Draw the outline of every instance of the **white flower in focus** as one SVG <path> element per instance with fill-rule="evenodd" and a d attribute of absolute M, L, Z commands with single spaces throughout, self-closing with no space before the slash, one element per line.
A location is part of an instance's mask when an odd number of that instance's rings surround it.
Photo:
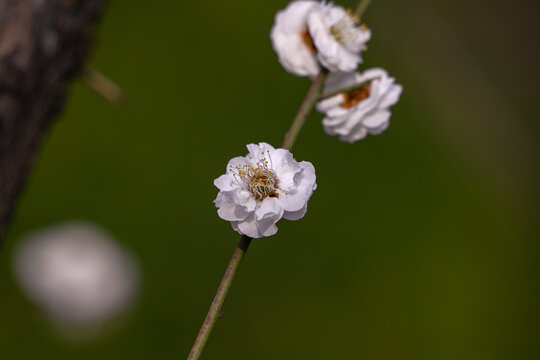
<path fill-rule="evenodd" d="M 64 225 L 30 234 L 19 246 L 15 255 L 15 272 L 18 282 L 27 296 L 46 313 L 55 324 L 62 328 L 77 330 L 89 329 L 106 321 L 123 312 L 133 302 L 138 286 L 138 269 L 135 260 L 100 229 L 90 224 L 80 223 L 69 223 Z"/>
<path fill-rule="evenodd" d="M 270 35 L 274 50 L 276 51 L 279 61 L 286 70 L 294 75 L 315 77 L 319 72 L 320 68 L 315 55 L 316 51 L 313 45 L 311 37 L 308 30 L 306 21 L 309 11 L 315 8 L 321 7 L 321 3 L 313 1 L 292 1 L 285 9 L 278 11 L 275 17 L 275 22 L 271 30 Z"/>
<path fill-rule="evenodd" d="M 347 92 L 343 92 L 318 102 L 316 106 L 320 112 L 327 113 L 322 122 L 325 130 L 329 135 L 338 135 L 341 140 L 351 143 L 362 139 L 368 134 L 381 134 L 389 125 L 390 114 L 389 107 L 397 103 L 402 91 L 402 86 L 394 83 L 395 79 L 389 76 L 385 70 L 380 68 L 373 68 L 360 73 L 330 73 L 325 84 L 323 93 L 331 93 L 363 84 L 363 86 Z"/>
<path fill-rule="evenodd" d="M 359 20 L 351 12 L 346 10 L 343 7 L 331 4 L 323 4 L 313 11 L 309 12 L 307 19 L 308 28 L 314 45 L 317 50 L 317 57 L 320 63 L 330 71 L 334 72 L 338 71 L 345 72 L 355 71 L 362 62 L 361 53 L 371 37 L 371 31 L 363 25 L 359 25 Z"/>
<path fill-rule="evenodd" d="M 316 180 L 315 169 L 311 163 L 305 161 L 297 162 L 289 151 L 284 149 L 275 149 L 267 143 L 247 144 L 248 154 L 244 157 L 236 157 L 230 160 L 227 166 L 226 174 L 222 175 L 214 181 L 215 186 L 220 190 L 214 202 L 218 208 L 218 215 L 223 219 L 231 222 L 233 229 L 238 232 L 253 238 L 257 238 L 274 235 L 277 231 L 276 222 L 282 218 L 289 220 L 297 220 L 303 217 L 307 210 L 307 203 L 316 187 Z"/>

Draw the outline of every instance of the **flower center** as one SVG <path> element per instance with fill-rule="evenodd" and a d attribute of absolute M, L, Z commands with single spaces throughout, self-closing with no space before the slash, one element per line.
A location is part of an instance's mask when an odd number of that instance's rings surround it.
<path fill-rule="evenodd" d="M 262 200 L 268 197 L 280 197 L 277 192 L 279 180 L 273 171 L 269 167 L 269 162 L 266 158 L 257 162 L 256 166 L 250 165 L 239 165 L 232 169 L 231 170 L 236 178 L 243 184 L 248 191 L 255 196 L 256 200 Z"/>
<path fill-rule="evenodd" d="M 278 181 L 276 177 L 272 171 L 268 170 L 255 169 L 254 173 L 247 183 L 248 189 L 258 200 L 262 200 L 268 196 L 273 197 L 278 197 L 278 194 L 276 192 Z"/>
<path fill-rule="evenodd" d="M 362 33 L 363 27 L 358 26 L 359 22 L 360 22 L 358 18 L 350 14 L 347 14 L 341 18 L 338 22 L 332 25 L 329 30 L 331 35 L 341 44 L 349 51 L 354 52 L 359 52 L 364 46 L 362 39 Z"/>
<path fill-rule="evenodd" d="M 340 107 L 347 109 L 351 108 L 363 100 L 369 97 L 370 91 L 371 83 L 369 83 L 359 88 L 346 93 L 343 93 L 344 99 L 343 103 L 340 104 Z"/>
<path fill-rule="evenodd" d="M 313 39 L 310 34 L 307 27 L 300 32 L 300 36 L 302 41 L 306 46 L 310 52 L 315 53 L 317 52 L 313 42 Z"/>
<path fill-rule="evenodd" d="M 342 30 L 343 30 L 340 26 L 336 25 L 334 25 L 330 27 L 330 32 L 333 37 L 339 42 L 342 43 L 343 39 L 343 34 Z"/>

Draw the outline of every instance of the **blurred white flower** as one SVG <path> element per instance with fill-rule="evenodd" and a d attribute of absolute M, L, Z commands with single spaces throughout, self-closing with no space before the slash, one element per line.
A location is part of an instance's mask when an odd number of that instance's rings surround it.
<path fill-rule="evenodd" d="M 329 135 L 338 135 L 341 140 L 351 143 L 362 139 L 368 134 L 381 134 L 389 125 L 390 114 L 389 107 L 397 103 L 402 91 L 402 86 L 394 83 L 395 79 L 389 76 L 385 70 L 380 68 L 373 68 L 360 73 L 329 73 L 322 93 L 330 93 L 364 84 L 356 89 L 339 93 L 317 103 L 316 107 L 320 112 L 327 113 L 322 122 L 325 130 Z"/>
<path fill-rule="evenodd" d="M 25 294 L 48 315 L 53 322 L 60 327 L 78 330 L 99 325 L 124 311 L 133 302 L 138 286 L 138 268 L 134 259 L 101 229 L 91 224 L 74 222 L 33 233 L 23 239 L 16 252 L 14 261 L 16 278 Z"/>
<path fill-rule="evenodd" d="M 371 31 L 364 26 L 359 24 L 358 18 L 342 7 L 331 3 L 327 4 L 322 4 L 308 13 L 307 18 L 307 23 L 310 35 L 317 52 L 317 57 L 322 65 L 332 72 L 340 71 L 345 72 L 355 71 L 362 62 L 361 53 L 371 37 Z"/>
<path fill-rule="evenodd" d="M 278 56 L 279 61 L 286 70 L 291 73 L 300 76 L 307 76 L 314 77 L 319 73 L 320 68 L 315 55 L 316 51 L 313 45 L 312 40 L 307 27 L 307 17 L 309 12 L 315 8 L 322 7 L 321 3 L 313 1 L 292 1 L 285 9 L 278 11 L 275 17 L 275 22 L 271 30 L 270 36 L 274 49 Z"/>
<path fill-rule="evenodd" d="M 248 154 L 244 157 L 236 157 L 230 160 L 227 166 L 226 173 L 214 181 L 215 186 L 220 190 L 214 202 L 218 208 L 218 215 L 225 220 L 230 221 L 234 230 L 253 238 L 257 238 L 274 235 L 277 231 L 276 222 L 283 217 L 288 220 L 297 220 L 303 217 L 307 210 L 307 203 L 316 187 L 316 180 L 315 169 L 311 163 L 305 161 L 297 162 L 289 151 L 284 149 L 275 149 L 267 143 L 247 144 Z"/>

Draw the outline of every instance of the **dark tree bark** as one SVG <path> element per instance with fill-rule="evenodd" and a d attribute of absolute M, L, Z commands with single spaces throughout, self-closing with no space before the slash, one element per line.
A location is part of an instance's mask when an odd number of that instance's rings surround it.
<path fill-rule="evenodd" d="M 0 244 L 13 212 L 16 200 L 24 187 L 41 144 L 56 117 L 62 109 L 70 81 L 79 74 L 87 57 L 95 35 L 97 24 L 106 0 L 0 0 Z"/>

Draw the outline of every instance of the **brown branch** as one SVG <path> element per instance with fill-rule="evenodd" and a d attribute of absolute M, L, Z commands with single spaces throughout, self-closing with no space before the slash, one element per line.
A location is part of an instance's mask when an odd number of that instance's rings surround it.
<path fill-rule="evenodd" d="M 55 118 L 63 108 L 66 94 L 71 80 L 78 75 L 88 54 L 95 35 L 96 27 L 106 0 L 0 0 L 0 242 L 3 236 L 14 209 L 14 204 L 26 182 L 40 146 Z"/>

